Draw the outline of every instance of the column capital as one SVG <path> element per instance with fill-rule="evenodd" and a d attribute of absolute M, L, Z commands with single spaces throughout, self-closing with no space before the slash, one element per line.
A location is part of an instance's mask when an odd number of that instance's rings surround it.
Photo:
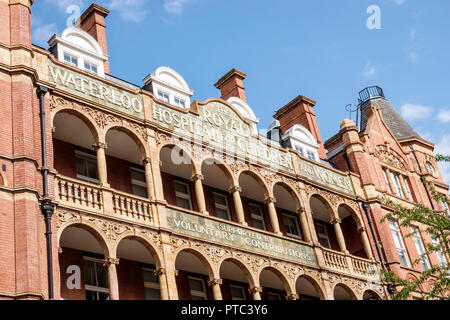
<path fill-rule="evenodd" d="M 204 180 L 204 176 L 202 174 L 196 173 L 192 175 L 191 180 L 194 182 L 198 180 L 202 181 Z"/>
<path fill-rule="evenodd" d="M 330 222 L 332 225 L 339 224 L 342 222 L 340 218 L 335 218 L 330 221 Z"/>
<path fill-rule="evenodd" d="M 297 300 L 299 299 L 299 295 L 295 293 L 291 293 L 291 294 L 286 295 L 286 299 L 289 300 Z"/>
<path fill-rule="evenodd" d="M 216 279 L 212 279 L 208 281 L 208 286 L 212 287 L 213 286 L 217 285 L 221 285 L 223 284 L 223 280 L 221 279 L 220 279 L 214 278 Z"/>
<path fill-rule="evenodd" d="M 365 227 L 360 227 L 357 229 L 358 233 L 364 233 L 366 231 Z"/>
<path fill-rule="evenodd" d="M 263 290 L 264 289 L 260 286 L 256 287 L 253 287 L 248 289 L 249 293 L 252 294 L 257 293 L 255 292 L 261 293 Z"/>
<path fill-rule="evenodd" d="M 145 166 L 147 164 L 151 164 L 152 160 L 152 158 L 148 157 L 144 157 L 146 158 L 142 159 L 141 163 Z"/>
<path fill-rule="evenodd" d="M 300 208 L 299 207 L 296 211 L 298 215 L 299 214 L 300 215 L 305 213 L 306 211 L 307 210 L 303 207 Z"/>
<path fill-rule="evenodd" d="M 266 204 L 266 205 L 270 203 L 274 203 L 275 205 L 276 201 L 275 197 L 268 197 L 264 200 L 264 204 Z"/>
<path fill-rule="evenodd" d="M 166 274 L 166 269 L 164 268 L 160 268 L 156 270 L 155 269 L 154 274 L 155 276 L 159 276 L 165 274 Z"/>
<path fill-rule="evenodd" d="M 92 148 L 96 151 L 101 148 L 102 149 L 107 149 L 107 144 L 102 142 L 98 142 L 94 144 L 93 143 Z"/>
<path fill-rule="evenodd" d="M 118 258 L 114 258 L 110 257 L 106 259 L 105 258 L 104 266 L 111 265 L 117 265 L 119 264 L 119 260 L 121 259 Z"/>
<path fill-rule="evenodd" d="M 242 188 L 239 186 L 233 186 L 229 188 L 229 193 L 239 192 L 240 193 L 242 192 Z"/>

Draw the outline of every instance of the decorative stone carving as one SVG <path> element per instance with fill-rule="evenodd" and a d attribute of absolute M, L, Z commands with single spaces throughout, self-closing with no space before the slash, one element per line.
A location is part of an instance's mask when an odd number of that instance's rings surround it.
<path fill-rule="evenodd" d="M 168 135 L 164 133 L 160 132 L 156 132 L 155 139 L 157 146 L 159 146 L 167 142 L 172 141 L 172 138 Z"/>
<path fill-rule="evenodd" d="M 271 264 L 276 267 L 277 267 L 282 270 L 283 270 L 286 275 L 293 281 L 293 280 L 305 269 L 301 267 L 290 263 L 287 263 L 279 261 L 276 261 Z"/>
<path fill-rule="evenodd" d="M 388 164 L 397 168 L 401 170 L 405 170 L 408 168 L 407 167 L 404 162 L 405 162 L 396 152 L 384 145 L 380 145 L 375 148 L 375 150 L 374 155 L 382 162 Z"/>
<path fill-rule="evenodd" d="M 64 223 L 71 220 L 76 220 L 81 221 L 81 216 L 79 213 L 72 211 L 57 209 L 56 214 L 56 225 L 57 229 L 59 229 L 63 223 Z"/>
<path fill-rule="evenodd" d="M 172 252 L 174 252 L 178 249 L 182 247 L 189 247 L 189 242 L 186 240 L 181 238 L 175 237 L 171 237 L 170 239 L 170 243 L 172 247 Z"/>
<path fill-rule="evenodd" d="M 212 263 L 217 264 L 224 256 L 229 255 L 231 256 L 231 251 L 217 246 L 210 245 L 206 243 L 200 242 L 194 241 L 196 242 L 191 242 L 191 247 L 198 250 L 206 255 L 210 260 Z"/>
<path fill-rule="evenodd" d="M 135 123 L 130 123 L 130 127 L 136 131 L 142 138 L 143 140 L 147 142 L 148 140 L 148 136 L 147 131 L 145 127 L 145 126 L 140 125 Z"/>
<path fill-rule="evenodd" d="M 233 252 L 233 256 L 245 262 L 245 264 L 253 270 L 253 272 L 258 272 L 256 271 L 260 270 L 263 265 L 270 265 L 270 261 L 269 259 L 241 252 Z"/>
<path fill-rule="evenodd" d="M 107 240 L 112 241 L 110 242 L 115 242 L 119 236 L 125 232 L 133 230 L 131 226 L 126 225 L 118 223 L 111 222 L 107 220 L 100 219 L 93 217 L 88 217 L 87 220 L 96 225 L 105 233 Z"/>
<path fill-rule="evenodd" d="M 138 234 L 142 235 L 145 239 L 149 240 L 153 245 L 153 246 L 158 248 L 162 246 L 161 240 L 160 236 L 158 232 L 147 229 L 141 228 L 137 229 L 136 230 L 137 234 Z"/>

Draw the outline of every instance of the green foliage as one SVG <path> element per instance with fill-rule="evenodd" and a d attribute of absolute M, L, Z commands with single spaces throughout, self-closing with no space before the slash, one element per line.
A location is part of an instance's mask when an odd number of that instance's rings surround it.
<path fill-rule="evenodd" d="M 421 224 L 426 228 L 426 232 L 439 242 L 440 246 L 424 241 L 426 256 L 439 252 L 439 251 L 448 256 L 450 253 L 450 216 L 448 212 L 431 209 L 421 204 L 416 204 L 411 207 L 406 207 L 396 203 L 389 199 L 383 199 L 383 203 L 393 210 L 380 221 L 383 222 L 388 219 L 396 220 L 400 226 L 409 228 L 411 225 Z M 394 300 L 404 300 L 410 298 L 414 292 L 420 293 L 423 299 L 435 299 L 450 300 L 450 275 L 449 264 L 441 266 L 434 266 L 430 269 L 422 272 L 417 279 L 402 279 L 396 276 L 393 272 L 387 271 L 382 271 L 382 282 L 385 284 L 391 284 L 396 289 L 390 298 Z M 432 183 L 423 178 L 422 180 L 429 190 L 431 195 L 437 203 L 446 203 L 450 208 L 450 202 L 446 196 L 436 192 Z M 437 161 L 446 161 L 450 162 L 450 156 L 436 155 Z M 424 291 L 423 287 L 432 282 L 431 290 Z M 419 264 L 421 260 L 417 258 L 413 265 Z M 405 237 L 412 237 L 411 232 Z"/>

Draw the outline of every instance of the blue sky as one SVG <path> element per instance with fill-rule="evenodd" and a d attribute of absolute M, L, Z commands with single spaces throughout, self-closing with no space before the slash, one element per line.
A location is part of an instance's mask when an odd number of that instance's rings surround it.
<path fill-rule="evenodd" d="M 425 1 L 421 0 L 318 0 L 314 1 L 292 0 L 276 1 L 256 0 L 97 0 L 100 4 L 112 10 L 106 21 L 108 47 L 112 74 L 139 85 L 144 77 L 160 66 L 169 66 L 181 74 L 195 92 L 194 99 L 203 100 L 220 95 L 213 84 L 234 66 L 248 75 L 245 84 L 248 103 L 260 119 L 259 129 L 266 129 L 275 111 L 300 94 L 318 101 L 315 109 L 323 140 L 338 132 L 341 120 L 350 117 L 344 107 L 350 103 L 356 104 L 358 91 L 369 85 L 381 85 L 390 102 L 424 138 L 436 143 L 437 152 L 450 154 L 450 78 L 450 0 Z M 48 48 L 47 41 L 54 33 L 61 33 L 66 27 L 67 7 L 72 4 L 80 6 L 82 12 L 91 4 L 91 0 L 37 0 L 32 8 L 32 21 L 33 43 Z M 381 29 L 369 30 L 365 24 L 370 15 L 366 11 L 371 4 L 381 8 Z M 450 184 L 450 165 L 440 165 L 445 181 Z"/>

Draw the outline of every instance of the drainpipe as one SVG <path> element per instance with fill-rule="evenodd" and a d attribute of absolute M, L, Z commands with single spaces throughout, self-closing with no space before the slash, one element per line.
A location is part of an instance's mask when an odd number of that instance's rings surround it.
<path fill-rule="evenodd" d="M 38 91 L 40 106 L 40 118 L 41 138 L 42 164 L 43 186 L 43 195 L 40 207 L 42 214 L 43 214 L 46 228 L 45 237 L 46 235 L 48 278 L 48 295 L 50 300 L 54 298 L 53 271 L 52 242 L 51 219 L 55 209 L 48 192 L 48 171 L 49 171 L 47 163 L 46 131 L 45 120 L 45 106 L 44 99 L 45 95 L 49 90 L 47 87 L 39 86 Z"/>
<path fill-rule="evenodd" d="M 421 176 L 422 178 L 422 168 L 419 161 L 418 160 L 416 153 L 413 147 L 411 142 L 409 142 L 409 146 L 412 151 L 416 161 L 419 167 L 420 172 L 419 173 Z M 428 199 L 429 199 L 433 212 L 435 209 L 432 199 L 432 198 L 429 191 L 427 186 L 424 181 L 423 182 L 421 178 L 421 180 L 422 182 L 426 191 Z"/>

